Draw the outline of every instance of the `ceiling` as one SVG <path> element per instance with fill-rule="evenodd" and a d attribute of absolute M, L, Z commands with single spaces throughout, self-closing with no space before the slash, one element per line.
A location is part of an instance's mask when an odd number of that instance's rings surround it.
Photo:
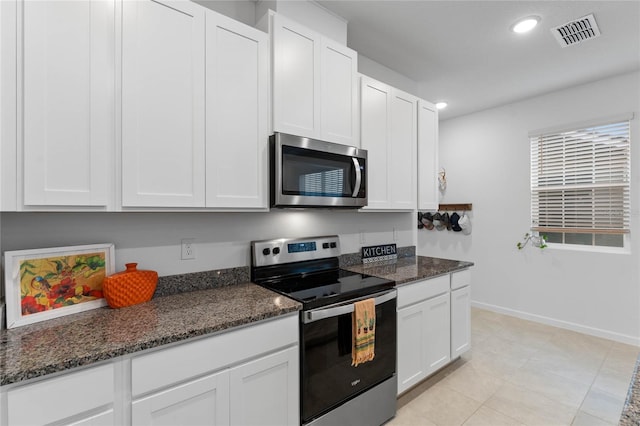
<path fill-rule="evenodd" d="M 417 82 L 420 96 L 433 102 L 446 100 L 450 105 L 440 112 L 441 119 L 451 118 L 565 88 L 640 69 L 640 0 L 626 1 L 462 1 L 344 0 L 316 0 L 317 3 L 348 21 L 348 45 L 361 54 Z M 549 29 L 590 14 L 595 17 L 602 36 L 568 47 L 561 48 Z M 536 14 L 543 19 L 531 33 L 515 34 L 508 29 L 518 18 Z"/>

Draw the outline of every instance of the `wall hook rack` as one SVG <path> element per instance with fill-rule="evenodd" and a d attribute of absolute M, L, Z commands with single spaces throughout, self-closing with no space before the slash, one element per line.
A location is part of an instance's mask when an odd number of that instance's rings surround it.
<path fill-rule="evenodd" d="M 470 203 L 460 203 L 458 204 L 439 204 L 439 206 L 438 210 L 441 211 L 471 211 L 472 209 L 472 204 Z"/>

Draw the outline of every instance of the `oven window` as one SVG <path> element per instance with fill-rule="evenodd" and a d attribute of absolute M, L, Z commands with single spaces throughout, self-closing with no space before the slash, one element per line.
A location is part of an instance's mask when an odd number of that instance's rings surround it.
<path fill-rule="evenodd" d="M 299 176 L 299 187 L 301 194 L 305 195 L 320 196 L 339 196 L 343 195 L 342 190 L 344 186 L 343 170 L 339 169 L 333 169 L 320 172 L 306 174 Z"/>
<path fill-rule="evenodd" d="M 302 417 L 303 423 L 321 415 L 345 401 L 391 377 L 395 373 L 396 357 L 396 300 L 394 299 L 376 306 L 376 326 L 375 359 L 355 367 L 351 366 L 351 350 L 352 326 L 350 313 L 320 320 L 302 325 L 301 333 L 302 351 L 302 378 Z"/>
<path fill-rule="evenodd" d="M 356 175 L 352 158 L 347 156 L 288 146 L 284 145 L 282 152 L 282 162 L 283 166 L 282 177 L 282 192 L 286 195 L 294 195 L 324 197 L 352 197 L 355 185 Z"/>

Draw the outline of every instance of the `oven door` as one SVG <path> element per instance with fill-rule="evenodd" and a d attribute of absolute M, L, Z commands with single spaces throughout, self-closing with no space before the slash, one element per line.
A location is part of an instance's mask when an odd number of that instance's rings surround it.
<path fill-rule="evenodd" d="M 303 424 L 323 414 L 394 375 L 396 364 L 396 289 L 390 291 L 374 294 L 366 298 L 375 297 L 376 305 L 376 321 L 375 354 L 374 359 L 354 367 L 351 366 L 352 330 L 352 314 L 355 301 L 309 311 L 302 312 L 301 343 L 301 415 Z"/>

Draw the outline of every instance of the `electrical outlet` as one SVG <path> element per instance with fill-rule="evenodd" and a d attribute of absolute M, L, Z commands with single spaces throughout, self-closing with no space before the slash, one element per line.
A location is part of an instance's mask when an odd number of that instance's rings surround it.
<path fill-rule="evenodd" d="M 195 259 L 195 250 L 194 239 L 182 239 L 181 242 L 181 259 L 184 260 L 188 260 Z"/>
<path fill-rule="evenodd" d="M 360 231 L 360 244 L 365 244 L 366 242 L 365 233 L 364 231 Z"/>
<path fill-rule="evenodd" d="M 397 242 L 398 238 L 398 232 L 396 228 L 394 226 L 393 228 L 393 241 L 396 242 Z"/>

